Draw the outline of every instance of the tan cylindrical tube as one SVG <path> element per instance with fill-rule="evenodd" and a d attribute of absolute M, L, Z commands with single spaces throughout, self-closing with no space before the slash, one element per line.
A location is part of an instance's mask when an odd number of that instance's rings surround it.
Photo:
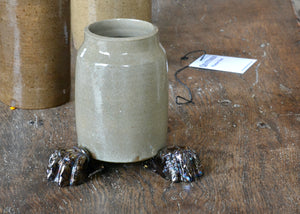
<path fill-rule="evenodd" d="M 94 22 L 99 21 L 106 19 L 117 18 L 132 18 L 139 19 L 147 21 L 151 21 L 152 11 L 152 0 L 71 0 L 71 21 L 72 37 L 75 48 L 78 49 L 83 42 L 84 38 L 84 28 L 90 24 Z"/>
<path fill-rule="evenodd" d="M 60 105 L 68 101 L 70 92 L 70 55 L 69 34 L 70 12 L 69 0 L 60 0 L 56 1 L 48 0 L 0 0 L 0 100 L 4 103 L 11 106 L 27 109 L 39 109 L 52 107 Z"/>

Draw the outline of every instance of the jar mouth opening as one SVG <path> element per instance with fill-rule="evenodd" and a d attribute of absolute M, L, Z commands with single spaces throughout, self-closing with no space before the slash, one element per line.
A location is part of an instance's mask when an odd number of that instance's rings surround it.
<path fill-rule="evenodd" d="M 106 20 L 105 20 L 93 23 L 86 28 L 86 32 L 94 36 L 98 37 L 102 37 L 102 39 L 115 40 L 135 40 L 147 38 L 152 36 L 158 32 L 158 31 L 157 27 L 150 23 L 145 21 L 134 19 L 108 19 Z"/>

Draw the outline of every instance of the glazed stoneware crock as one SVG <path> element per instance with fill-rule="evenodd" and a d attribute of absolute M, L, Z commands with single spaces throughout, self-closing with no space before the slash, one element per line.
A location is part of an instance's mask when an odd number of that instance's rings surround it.
<path fill-rule="evenodd" d="M 84 28 L 90 24 L 94 22 L 99 21 L 106 19 L 117 18 L 131 18 L 143 20 L 147 21 L 151 21 L 152 7 L 152 0 L 71 0 L 71 19 L 72 37 L 74 46 L 77 50 L 82 43 L 84 39 Z"/>
<path fill-rule="evenodd" d="M 166 144 L 168 113 L 168 87 L 166 54 L 159 42 L 158 35 L 158 28 L 148 22 L 134 19 L 111 19 L 94 23 L 85 29 L 85 41 L 78 51 L 76 68 L 75 93 L 76 125 L 79 145 L 87 148 L 96 159 L 109 162 L 137 162 L 153 157 Z"/>
<path fill-rule="evenodd" d="M 7 105 L 25 109 L 39 109 L 52 107 L 60 105 L 68 101 L 70 92 L 70 57 L 69 34 L 70 11 L 69 0 L 52 1 L 50 0 L 0 0 L 0 100 Z"/>

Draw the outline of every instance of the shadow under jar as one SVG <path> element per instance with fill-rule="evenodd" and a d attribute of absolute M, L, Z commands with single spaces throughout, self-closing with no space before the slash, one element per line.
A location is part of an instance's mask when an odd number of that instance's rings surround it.
<path fill-rule="evenodd" d="M 85 40 L 78 52 L 77 57 L 75 84 L 75 95 L 76 125 L 79 145 L 87 148 L 95 158 L 102 161 L 124 163 L 141 161 L 155 156 L 159 150 L 166 145 L 168 114 L 168 94 L 167 61 L 165 52 L 159 42 L 158 35 L 158 28 L 148 22 L 134 19 L 112 19 L 94 23 L 85 29 Z"/>
<path fill-rule="evenodd" d="M 54 107 L 63 104 L 69 100 L 70 95 L 70 58 L 69 33 L 70 11 L 69 0 L 51 1 L 53 0 L 0 0 L 0 100 L 7 105 L 25 109 L 40 109 Z"/>

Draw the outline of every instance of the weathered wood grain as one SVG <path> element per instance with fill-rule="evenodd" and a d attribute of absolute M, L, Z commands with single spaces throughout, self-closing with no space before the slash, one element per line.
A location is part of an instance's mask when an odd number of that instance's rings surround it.
<path fill-rule="evenodd" d="M 190 184 L 174 184 L 145 169 L 139 164 L 124 164 L 116 165 L 103 174 L 97 175 L 87 183 L 76 187 L 59 188 L 46 180 L 46 167 L 49 155 L 58 147 L 68 148 L 76 144 L 76 137 L 74 107 L 74 95 L 71 102 L 60 107 L 44 110 L 11 110 L 0 102 L 0 213 L 300 213 L 300 160 L 299 156 L 300 136 L 300 58 L 299 29 L 289 1 L 263 0 L 244 1 L 238 0 L 202 0 L 154 0 L 153 20 L 160 30 L 160 39 L 167 52 L 169 63 L 169 122 L 168 145 L 177 144 L 188 145 L 201 154 L 205 170 L 204 177 Z M 187 94 L 183 87 L 175 82 L 174 75 L 176 70 L 198 57 L 196 54 L 186 61 L 180 61 L 180 57 L 191 50 L 204 49 L 211 54 L 256 58 L 258 61 L 243 75 L 220 72 L 188 69 L 179 74 L 180 78 L 191 87 L 195 104 L 180 106 L 176 105 L 174 96 Z"/>

